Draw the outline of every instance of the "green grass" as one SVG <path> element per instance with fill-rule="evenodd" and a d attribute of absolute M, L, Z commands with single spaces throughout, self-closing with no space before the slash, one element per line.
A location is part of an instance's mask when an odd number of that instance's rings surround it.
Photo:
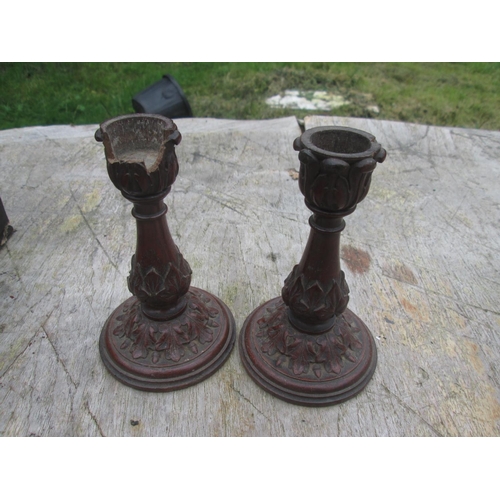
<path fill-rule="evenodd" d="M 264 99 L 287 89 L 314 90 L 325 90 L 341 94 L 352 103 L 332 111 L 316 113 L 405 121 L 426 124 L 500 130 L 500 63 L 0 63 L 0 129 L 37 125 L 98 123 L 117 115 L 133 112 L 131 101 L 132 96 L 158 80 L 167 73 L 175 77 L 189 100 L 195 116 L 240 119 L 262 119 L 294 115 L 301 119 L 312 111 L 272 109 L 265 104 Z M 377 115 L 366 109 L 371 105 L 377 105 L 380 111 Z"/>

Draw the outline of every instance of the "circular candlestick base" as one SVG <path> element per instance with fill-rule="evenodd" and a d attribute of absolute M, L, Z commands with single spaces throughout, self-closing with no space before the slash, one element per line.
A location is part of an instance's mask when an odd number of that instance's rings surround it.
<path fill-rule="evenodd" d="M 187 306 L 178 316 L 167 321 L 156 321 L 149 318 L 142 312 L 140 303 L 136 297 L 131 297 L 119 306 L 109 317 L 102 330 L 99 346 L 102 360 L 111 374 L 121 382 L 136 389 L 155 392 L 164 392 L 182 389 L 200 382 L 216 372 L 228 358 L 235 343 L 235 323 L 231 312 L 221 300 L 208 292 L 191 286 L 186 296 Z"/>
<path fill-rule="evenodd" d="M 338 316 L 330 329 L 320 334 L 310 334 L 300 331 L 291 324 L 288 318 L 288 309 L 280 296 L 263 304 L 253 311 L 244 323 L 240 334 L 239 345 L 241 358 L 248 373 L 255 382 L 271 394 L 290 403 L 308 406 L 327 406 L 342 402 L 358 394 L 367 385 L 375 370 L 377 359 L 375 342 L 367 326 L 351 311 L 347 309 L 342 315 Z"/>

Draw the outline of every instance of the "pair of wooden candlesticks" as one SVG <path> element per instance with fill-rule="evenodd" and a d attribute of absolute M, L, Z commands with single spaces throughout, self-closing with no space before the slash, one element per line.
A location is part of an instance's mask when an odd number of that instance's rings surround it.
<path fill-rule="evenodd" d="M 285 280 L 282 295 L 261 305 L 249 315 L 243 325 L 239 338 L 240 355 L 245 368 L 254 381 L 271 394 L 291 403 L 312 406 L 323 406 L 339 403 L 359 393 L 372 378 L 377 358 L 373 337 L 364 323 L 348 309 L 349 291 L 340 263 L 340 234 L 345 226 L 344 219 L 368 193 L 372 173 L 377 163 L 384 161 L 386 152 L 371 134 L 355 129 L 340 127 L 318 127 L 304 132 L 293 144 L 300 161 L 299 185 L 307 206 L 313 213 L 309 221 L 311 228 L 307 246 L 300 262 Z M 104 122 L 96 132 L 96 139 L 104 144 L 108 173 L 112 182 L 133 205 L 132 214 L 137 222 L 137 244 L 128 279 L 128 287 L 133 296 L 120 305 L 105 322 L 100 339 L 100 353 L 105 366 L 119 381 L 136 389 L 148 391 L 172 391 L 193 385 L 212 375 L 228 358 L 235 342 L 236 330 L 233 315 L 221 300 L 207 291 L 190 286 L 191 268 L 171 238 L 166 219 L 167 208 L 163 201 L 179 173 L 175 147 L 182 139 L 177 127 L 170 119 L 157 115 L 135 114 L 122 116 Z"/>

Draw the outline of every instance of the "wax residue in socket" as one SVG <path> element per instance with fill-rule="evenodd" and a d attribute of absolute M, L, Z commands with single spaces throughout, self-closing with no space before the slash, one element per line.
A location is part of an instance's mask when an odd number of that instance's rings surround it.
<path fill-rule="evenodd" d="M 143 162 L 148 172 L 152 170 L 155 163 L 157 159 L 159 154 L 158 150 L 144 149 L 140 149 L 138 150 L 133 150 L 125 151 L 121 154 L 120 154 L 118 159 L 123 162 L 132 163 L 139 163 Z"/>

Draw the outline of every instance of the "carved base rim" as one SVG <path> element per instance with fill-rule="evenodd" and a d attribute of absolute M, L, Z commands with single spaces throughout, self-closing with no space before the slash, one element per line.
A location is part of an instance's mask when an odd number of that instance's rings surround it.
<path fill-rule="evenodd" d="M 156 345 L 144 348 L 136 360 L 133 343 L 130 343 L 130 328 L 121 326 L 122 317 L 132 311 L 140 315 L 140 303 L 136 297 L 131 297 L 118 306 L 109 317 L 102 330 L 99 342 L 99 349 L 102 361 L 110 373 L 122 383 L 135 389 L 153 392 L 167 392 L 186 388 L 204 380 L 216 372 L 226 362 L 235 344 L 236 330 L 234 318 L 230 310 L 219 298 L 208 292 L 191 286 L 186 296 L 188 303 L 186 310 L 180 316 L 168 321 L 155 321 L 142 314 L 138 324 L 142 325 L 147 336 L 159 330 L 170 331 L 175 335 L 190 322 L 189 311 L 199 307 L 201 297 L 207 301 L 211 319 L 205 322 L 206 332 L 202 344 L 197 337 L 183 339 L 183 343 L 168 359 L 158 348 L 161 344 L 161 331 L 159 331 L 160 338 Z M 158 362 L 158 352 L 163 354 L 163 358 Z M 181 357 L 180 352 L 185 353 Z M 156 361 L 152 360 L 156 355 Z"/>
<path fill-rule="evenodd" d="M 246 370 L 252 379 L 262 388 L 271 394 L 287 402 L 299 405 L 316 407 L 334 405 L 345 401 L 359 394 L 365 387 L 373 376 L 377 361 L 377 353 L 374 339 L 368 328 L 357 315 L 348 309 L 341 315 L 342 329 L 347 338 L 353 338 L 351 348 L 344 349 L 344 345 L 339 342 L 337 349 L 345 353 L 339 363 L 333 365 L 334 369 L 325 370 L 317 363 L 310 363 L 307 370 L 296 364 L 292 358 L 282 354 L 269 340 L 268 332 L 275 334 L 281 329 L 286 332 L 283 338 L 285 343 L 280 345 L 281 351 L 291 348 L 298 349 L 304 347 L 304 352 L 323 361 L 325 366 L 332 367 L 332 360 L 325 356 L 326 337 L 308 335 L 294 328 L 287 318 L 286 306 L 281 297 L 277 297 L 256 308 L 246 319 L 241 330 L 239 340 L 239 350 L 241 359 Z M 276 311 L 274 323 L 268 325 L 267 318 Z M 334 326 L 330 332 L 331 339 L 335 338 Z M 306 373 L 299 373 L 302 368 Z"/>

